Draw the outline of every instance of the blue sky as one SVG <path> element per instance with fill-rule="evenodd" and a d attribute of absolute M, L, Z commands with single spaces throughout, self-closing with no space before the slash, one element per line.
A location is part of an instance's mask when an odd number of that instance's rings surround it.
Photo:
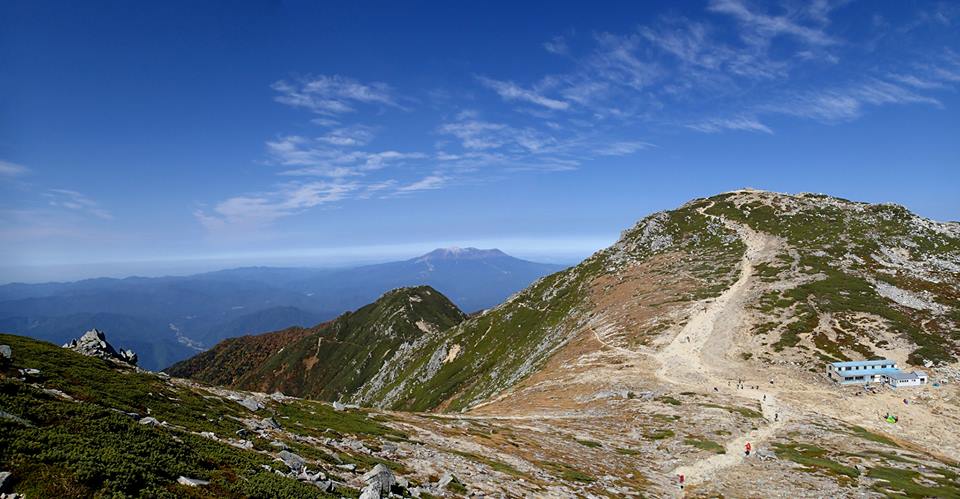
<path fill-rule="evenodd" d="M 815 191 L 871 202 L 896 202 L 933 219 L 960 220 L 960 8 L 955 3 L 854 1 L 764 2 L 709 0 L 690 2 L 612 2 L 603 4 L 455 2 L 82 2 L 8 1 L 0 5 L 0 272 L 0 281 L 182 272 L 238 264 L 332 265 L 407 257 L 446 245 L 493 247 L 539 260 L 574 261 L 612 242 L 622 230 L 649 212 L 674 207 L 692 198 L 747 186 L 788 192 Z"/>

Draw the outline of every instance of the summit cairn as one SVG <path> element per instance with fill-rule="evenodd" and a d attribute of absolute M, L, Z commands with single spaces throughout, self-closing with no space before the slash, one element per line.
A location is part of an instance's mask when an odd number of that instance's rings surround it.
<path fill-rule="evenodd" d="M 66 348 L 88 356 L 97 357 L 106 360 L 117 361 L 126 363 L 135 366 L 137 362 L 137 357 L 136 353 L 129 349 L 125 349 L 118 351 L 106 341 L 105 334 L 101 331 L 97 329 L 93 329 L 86 332 L 80 337 L 64 344 L 62 348 Z"/>

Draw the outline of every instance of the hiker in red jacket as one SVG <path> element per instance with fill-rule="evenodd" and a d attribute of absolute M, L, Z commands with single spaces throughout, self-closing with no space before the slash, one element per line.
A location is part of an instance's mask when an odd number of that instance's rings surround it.
<path fill-rule="evenodd" d="M 685 476 L 683 474 L 679 474 L 678 476 L 678 480 L 679 486 L 681 490 L 684 489 L 685 480 Z"/>
<path fill-rule="evenodd" d="M 750 443 L 748 441 L 745 445 L 745 455 L 748 456 L 749 456 L 752 448 Z"/>

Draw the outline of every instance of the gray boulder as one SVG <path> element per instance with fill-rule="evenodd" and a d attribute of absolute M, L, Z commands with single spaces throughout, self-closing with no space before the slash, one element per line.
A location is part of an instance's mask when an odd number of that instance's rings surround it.
<path fill-rule="evenodd" d="M 305 460 L 300 456 L 294 453 L 285 450 L 278 452 L 278 457 L 289 467 L 291 471 L 298 473 L 305 470 L 306 464 Z"/>
<path fill-rule="evenodd" d="M 10 361 L 12 358 L 12 348 L 8 345 L 0 345 L 0 361 Z"/>
<path fill-rule="evenodd" d="M 85 355 L 100 358 L 105 360 L 122 362 L 131 365 L 135 366 L 137 362 L 137 355 L 131 350 L 127 349 L 118 351 L 106 341 L 105 334 L 96 328 L 86 332 L 80 337 L 64 344 L 63 347 Z"/>
<path fill-rule="evenodd" d="M 0 492 L 4 492 L 10 480 L 11 474 L 12 473 L 4 471 L 5 472 L 0 472 Z"/>
<path fill-rule="evenodd" d="M 209 481 L 181 476 L 177 480 L 180 484 L 192 487 L 207 485 L 209 484 Z"/>
<path fill-rule="evenodd" d="M 143 425 L 157 426 L 161 424 L 160 423 L 156 418 L 148 416 L 148 417 L 141 418 L 138 422 Z"/>
<path fill-rule="evenodd" d="M 363 489 L 361 495 L 361 499 L 378 499 L 389 495 L 391 487 L 396 484 L 396 480 L 389 468 L 382 464 L 378 464 L 372 469 L 362 476 L 362 480 L 366 485 Z"/>
<path fill-rule="evenodd" d="M 261 420 L 261 424 L 263 428 L 272 429 L 280 429 L 281 427 L 277 421 L 272 417 L 268 417 Z"/>
<path fill-rule="evenodd" d="M 237 401 L 239 404 L 252 411 L 256 411 L 264 407 L 257 399 L 252 397 L 248 397 Z"/>

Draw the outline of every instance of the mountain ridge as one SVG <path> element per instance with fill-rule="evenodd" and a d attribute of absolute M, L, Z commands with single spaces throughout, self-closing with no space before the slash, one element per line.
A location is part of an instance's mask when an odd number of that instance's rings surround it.
<path fill-rule="evenodd" d="M 442 290 L 461 307 L 472 312 L 493 306 L 538 278 L 564 267 L 516 259 L 497 250 L 464 250 L 459 252 L 440 249 L 403 261 L 341 269 L 244 267 L 179 277 L 101 279 L 90 279 L 71 283 L 15 284 L 0 286 L 0 326 L 11 332 L 30 335 L 60 343 L 96 326 L 133 344 L 143 354 L 141 361 L 144 368 L 160 369 L 189 356 L 198 348 L 211 346 L 220 340 L 241 334 L 267 332 L 291 326 L 309 327 L 370 303 L 390 289 L 425 284 Z M 89 323 L 90 317 L 114 317 L 103 324 Z M 434 259 L 430 254 L 447 256 Z M 140 328 L 126 326 L 141 323 Z"/>

